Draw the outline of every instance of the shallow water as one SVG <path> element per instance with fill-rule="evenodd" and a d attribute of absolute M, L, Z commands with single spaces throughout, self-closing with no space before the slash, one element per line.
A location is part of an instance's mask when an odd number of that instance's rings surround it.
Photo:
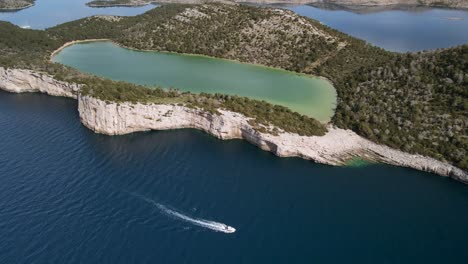
<path fill-rule="evenodd" d="M 301 159 L 276 157 L 240 140 L 222 141 L 195 130 L 184 130 L 140 133 L 113 137 L 95 134 L 80 124 L 76 101 L 37 94 L 11 94 L 0 91 L 0 234 L 0 263 L 269 263 L 346 263 L 351 259 L 357 263 L 463 263 L 468 257 L 468 186 L 443 177 L 408 169 L 383 165 L 374 165 L 363 168 L 338 168 L 315 164 Z M 128 193 L 135 193 L 190 217 L 224 223 L 235 228 L 237 232 L 229 234 L 219 232 L 167 215 L 155 206 Z"/>
<path fill-rule="evenodd" d="M 303 5 L 305 6 L 287 7 L 291 10 L 301 15 L 315 19 L 333 28 L 361 39 L 365 40 L 370 43 L 388 50 L 401 52 L 412 51 L 418 51 L 430 49 L 445 48 L 464 44 L 468 44 L 468 10 L 443 9 L 435 8 L 418 8 L 417 11 L 405 10 L 389 10 L 377 12 L 365 13 L 356 13 L 344 10 L 329 10 Z"/>
<path fill-rule="evenodd" d="M 94 15 L 109 15 L 132 16 L 143 13 L 155 7 L 155 5 L 151 5 L 140 7 L 122 7 L 100 8 L 92 8 L 84 5 L 91 0 L 37 0 L 32 7 L 15 12 L 0 12 L 0 20 L 8 21 L 21 27 L 25 27 L 35 29 L 43 29 L 67 22 Z"/>
<path fill-rule="evenodd" d="M 146 85 L 178 88 L 183 91 L 230 94 L 244 96 L 286 106 L 295 111 L 315 118 L 321 121 L 329 121 L 333 114 L 336 103 L 336 92 L 331 83 L 323 79 L 271 68 L 200 56 L 154 52 L 146 52 L 134 51 L 122 48 L 110 42 L 93 42 L 69 46 L 53 57 L 53 61 L 73 67 L 81 71 L 117 80 Z"/>

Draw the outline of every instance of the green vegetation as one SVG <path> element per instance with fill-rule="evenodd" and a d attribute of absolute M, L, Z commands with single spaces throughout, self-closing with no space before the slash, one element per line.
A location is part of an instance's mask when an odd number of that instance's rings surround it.
<path fill-rule="evenodd" d="M 468 159 L 466 153 L 468 146 L 467 133 L 468 89 L 468 45 L 451 49 L 417 54 L 373 54 L 376 61 L 381 60 L 386 62 L 361 62 L 361 66 L 347 74 L 335 72 L 339 66 L 338 59 L 330 60 L 321 68 L 320 72 L 334 80 L 340 100 L 333 121 L 337 126 L 351 129 L 371 140 L 384 143 L 389 146 L 413 153 L 417 153 L 452 162 L 462 168 L 468 168 Z"/>
<path fill-rule="evenodd" d="M 51 73 L 63 79 L 84 78 L 77 73 L 43 61 L 54 48 L 68 41 L 98 38 L 108 38 L 119 44 L 130 48 L 199 54 L 265 65 L 303 73 L 324 76 L 332 81 L 337 91 L 339 99 L 333 122 L 338 127 L 351 129 L 370 140 L 409 152 L 426 155 L 450 162 L 464 169 L 468 168 L 467 110 L 468 106 L 468 45 L 429 52 L 401 54 L 389 52 L 369 45 L 364 42 L 329 28 L 313 20 L 299 16 L 290 11 L 234 5 L 207 4 L 203 5 L 165 5 L 135 17 L 119 17 L 103 16 L 84 19 L 64 24 L 41 32 L 24 30 L 14 27 L 8 37 L 3 37 L 8 31 L 0 24 L 0 48 L 6 50 L 9 55 L 0 57 L 0 65 L 37 69 Z M 322 128 L 314 121 L 283 108 L 252 100 L 221 95 L 194 95 L 165 92 L 124 84 L 109 83 L 101 85 L 89 83 L 94 95 L 102 99 L 114 101 L 143 101 L 152 102 L 172 100 L 214 111 L 219 107 L 254 117 L 259 124 L 274 124 L 287 131 L 305 135 L 322 134 Z M 11 40 L 20 37 L 24 40 Z"/>
<path fill-rule="evenodd" d="M 33 3 L 34 5 L 34 0 L 0 0 L 0 11 L 3 10 L 16 10 L 25 8 L 31 6 Z"/>
<path fill-rule="evenodd" d="M 302 18 L 292 17 L 293 13 L 288 11 L 233 5 L 211 4 L 207 5 L 164 5 L 139 16 L 123 18 L 107 17 L 86 18 L 78 21 L 64 24 L 49 30 L 50 33 L 68 40 L 96 38 L 109 38 L 124 46 L 137 49 L 167 51 L 182 53 L 192 53 L 224 58 L 276 67 L 296 71 L 309 67 L 314 62 L 325 55 L 333 53 L 337 48 L 339 42 L 333 35 L 321 30 L 321 26 L 312 25 Z"/>
<path fill-rule="evenodd" d="M 31 69 L 36 69 L 43 66 L 48 59 L 51 52 L 61 46 L 62 43 L 48 36 L 45 32 L 41 31 L 25 29 L 21 29 L 16 26 L 9 23 L 10 22 L 0 22 L 0 49 L 1 53 L 0 60 L 0 66 L 24 68 Z"/>
<path fill-rule="evenodd" d="M 234 96 L 219 94 L 196 94 L 174 90 L 166 90 L 159 88 L 150 88 L 143 86 L 130 84 L 123 82 L 117 82 L 95 77 L 83 78 L 75 80 L 86 85 L 82 90 L 82 94 L 92 96 L 105 101 L 116 102 L 148 103 L 165 104 L 183 104 L 189 107 L 195 108 L 199 108 L 212 113 L 217 113 L 219 108 L 242 114 L 253 119 L 251 123 L 258 131 L 263 132 L 277 133 L 278 131 L 268 126 L 272 125 L 287 132 L 295 133 L 306 136 L 323 135 L 327 132 L 324 125 L 314 119 L 290 110 L 285 107 L 271 104 L 264 101 L 253 100 L 245 97 Z"/>
<path fill-rule="evenodd" d="M 57 33 L 53 35 L 46 31 L 30 30 L 21 29 L 7 22 L 0 22 L 0 50 L 4 55 L 0 56 L 0 67 L 15 68 L 24 68 L 51 74 L 60 80 L 85 84 L 82 93 L 93 96 L 106 101 L 121 102 L 168 104 L 184 104 L 189 107 L 200 108 L 215 114 L 219 108 L 240 113 L 254 119 L 250 122 L 258 131 L 263 132 L 277 133 L 278 131 L 268 127 L 272 125 L 287 132 L 295 133 L 306 136 L 323 135 L 327 132 L 324 125 L 314 119 L 292 111 L 285 107 L 243 97 L 218 94 L 201 94 L 183 93 L 173 90 L 164 90 L 160 88 L 153 88 L 121 82 L 117 82 L 83 74 L 62 65 L 49 62 L 50 54 L 68 41 L 75 38 L 58 37 Z M 96 38 L 100 37 L 97 33 L 92 37 L 87 36 L 84 38 Z M 104 23 L 109 22 L 105 19 Z"/>

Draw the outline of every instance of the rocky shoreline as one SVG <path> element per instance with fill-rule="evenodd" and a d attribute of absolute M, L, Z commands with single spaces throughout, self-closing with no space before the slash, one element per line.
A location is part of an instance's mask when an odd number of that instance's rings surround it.
<path fill-rule="evenodd" d="M 30 92 L 40 92 L 55 96 L 62 96 L 78 99 L 78 109 L 82 123 L 87 127 L 96 132 L 108 135 L 121 135 L 139 131 L 190 128 L 200 129 L 220 139 L 232 139 L 237 138 L 246 140 L 264 150 L 269 151 L 280 157 L 298 157 L 329 165 L 345 165 L 348 160 L 355 157 L 361 157 L 365 159 L 382 162 L 393 165 L 407 167 L 434 173 L 452 178 L 461 182 L 468 183 L 468 173 L 452 165 L 427 157 L 407 153 L 374 143 L 361 137 L 352 131 L 337 128 L 330 126 L 326 135 L 309 137 L 285 132 L 273 135 L 256 131 L 248 122 L 249 118 L 237 113 L 219 110 L 219 114 L 212 114 L 199 109 L 189 108 L 181 105 L 141 104 L 107 102 L 88 96 L 80 94 L 80 85 L 56 80 L 49 75 L 28 70 L 14 69 L 5 69 L 0 66 L 0 89 L 15 93 Z"/>

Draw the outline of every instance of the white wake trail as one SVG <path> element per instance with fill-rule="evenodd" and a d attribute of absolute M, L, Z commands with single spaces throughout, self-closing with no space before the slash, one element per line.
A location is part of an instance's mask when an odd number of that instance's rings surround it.
<path fill-rule="evenodd" d="M 218 232 L 233 233 L 237 230 L 235 228 L 222 223 L 217 222 L 203 219 L 199 219 L 190 217 L 179 212 L 171 209 L 153 200 L 141 196 L 136 194 L 130 193 L 130 194 L 143 200 L 155 206 L 164 213 L 172 217 L 174 217 L 195 225 L 209 229 Z"/>
<path fill-rule="evenodd" d="M 229 233 L 233 233 L 237 230 L 236 229 L 232 227 L 225 224 L 213 221 L 203 219 L 199 219 L 193 218 L 176 211 L 172 210 L 161 204 L 156 203 L 156 206 L 161 210 L 167 214 L 178 218 L 190 223 L 206 228 L 219 232 Z"/>

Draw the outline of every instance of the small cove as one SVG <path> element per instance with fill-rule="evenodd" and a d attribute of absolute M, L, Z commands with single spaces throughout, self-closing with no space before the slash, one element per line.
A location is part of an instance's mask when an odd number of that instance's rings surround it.
<path fill-rule="evenodd" d="M 302 114 L 313 117 L 323 122 L 328 122 L 333 115 L 336 102 L 336 92 L 331 83 L 324 79 L 266 67 L 201 56 L 158 52 L 136 51 L 123 48 L 109 41 L 101 41 L 76 44 L 67 47 L 53 56 L 52 60 L 77 69 L 81 71 L 116 80 L 151 86 L 158 86 L 166 88 L 176 88 L 182 91 L 188 91 L 196 93 L 219 93 L 243 96 L 285 106 Z"/>

